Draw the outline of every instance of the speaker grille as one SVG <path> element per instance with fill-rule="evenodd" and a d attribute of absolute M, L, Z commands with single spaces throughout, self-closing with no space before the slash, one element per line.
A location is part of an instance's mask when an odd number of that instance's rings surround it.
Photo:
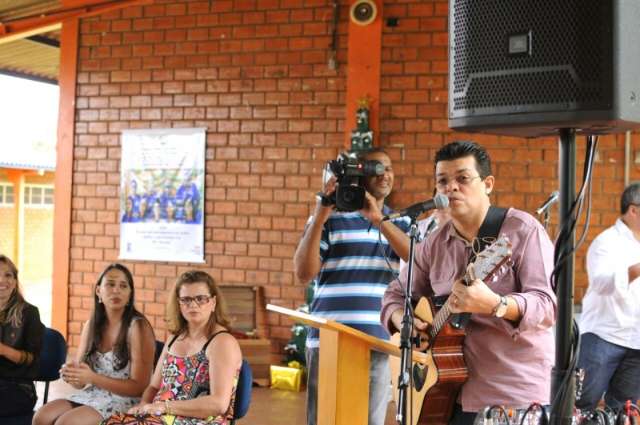
<path fill-rule="evenodd" d="M 453 0 L 451 8 L 451 29 L 450 116 L 541 111 L 559 111 L 578 108 L 609 109 L 612 103 L 612 0 Z M 516 34 L 529 34 L 531 43 L 530 54 L 509 54 L 509 38 Z"/>

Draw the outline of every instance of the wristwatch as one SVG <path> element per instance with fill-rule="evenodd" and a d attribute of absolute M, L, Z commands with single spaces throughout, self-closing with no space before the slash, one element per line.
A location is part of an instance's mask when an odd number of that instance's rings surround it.
<path fill-rule="evenodd" d="M 500 296 L 500 300 L 498 304 L 494 307 L 492 314 L 494 317 L 501 318 L 506 314 L 508 306 L 507 299 L 505 296 Z"/>

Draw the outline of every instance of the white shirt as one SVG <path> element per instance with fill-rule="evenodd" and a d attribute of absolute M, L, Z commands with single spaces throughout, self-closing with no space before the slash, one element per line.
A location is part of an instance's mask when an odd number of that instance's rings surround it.
<path fill-rule="evenodd" d="M 589 286 L 582 303 L 582 313 L 580 321 L 581 333 L 591 332 L 611 343 L 634 349 L 640 349 L 640 277 L 629 283 L 628 278 L 628 268 L 632 265 L 640 262 L 640 242 L 634 236 L 632 232 L 622 220 L 618 219 L 614 225 L 603 232 L 595 238 L 588 250 L 587 257 L 587 269 L 589 281 Z"/>

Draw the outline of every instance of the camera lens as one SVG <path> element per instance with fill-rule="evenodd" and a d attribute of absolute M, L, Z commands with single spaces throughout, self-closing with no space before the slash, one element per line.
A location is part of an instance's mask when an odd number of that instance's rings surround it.
<path fill-rule="evenodd" d="M 354 192 L 350 191 L 344 191 L 343 200 L 347 203 L 351 203 L 355 198 L 356 197 Z"/>
<path fill-rule="evenodd" d="M 368 160 L 363 162 L 363 175 L 368 176 L 374 176 L 383 175 L 385 171 L 385 167 L 380 161 L 374 160 Z"/>

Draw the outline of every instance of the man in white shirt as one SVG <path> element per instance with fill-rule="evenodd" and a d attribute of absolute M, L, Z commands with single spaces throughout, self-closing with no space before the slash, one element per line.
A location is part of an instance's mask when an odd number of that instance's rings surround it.
<path fill-rule="evenodd" d="M 606 405 L 617 410 L 628 400 L 635 402 L 640 396 L 640 183 L 633 183 L 624 190 L 621 199 L 621 216 L 614 225 L 596 237 L 589 248 L 587 255 L 587 267 L 589 286 L 582 304 L 582 314 L 580 322 L 582 337 L 578 367 L 586 370 L 582 394 L 576 405 L 581 409 L 594 409 L 603 395 Z"/>

